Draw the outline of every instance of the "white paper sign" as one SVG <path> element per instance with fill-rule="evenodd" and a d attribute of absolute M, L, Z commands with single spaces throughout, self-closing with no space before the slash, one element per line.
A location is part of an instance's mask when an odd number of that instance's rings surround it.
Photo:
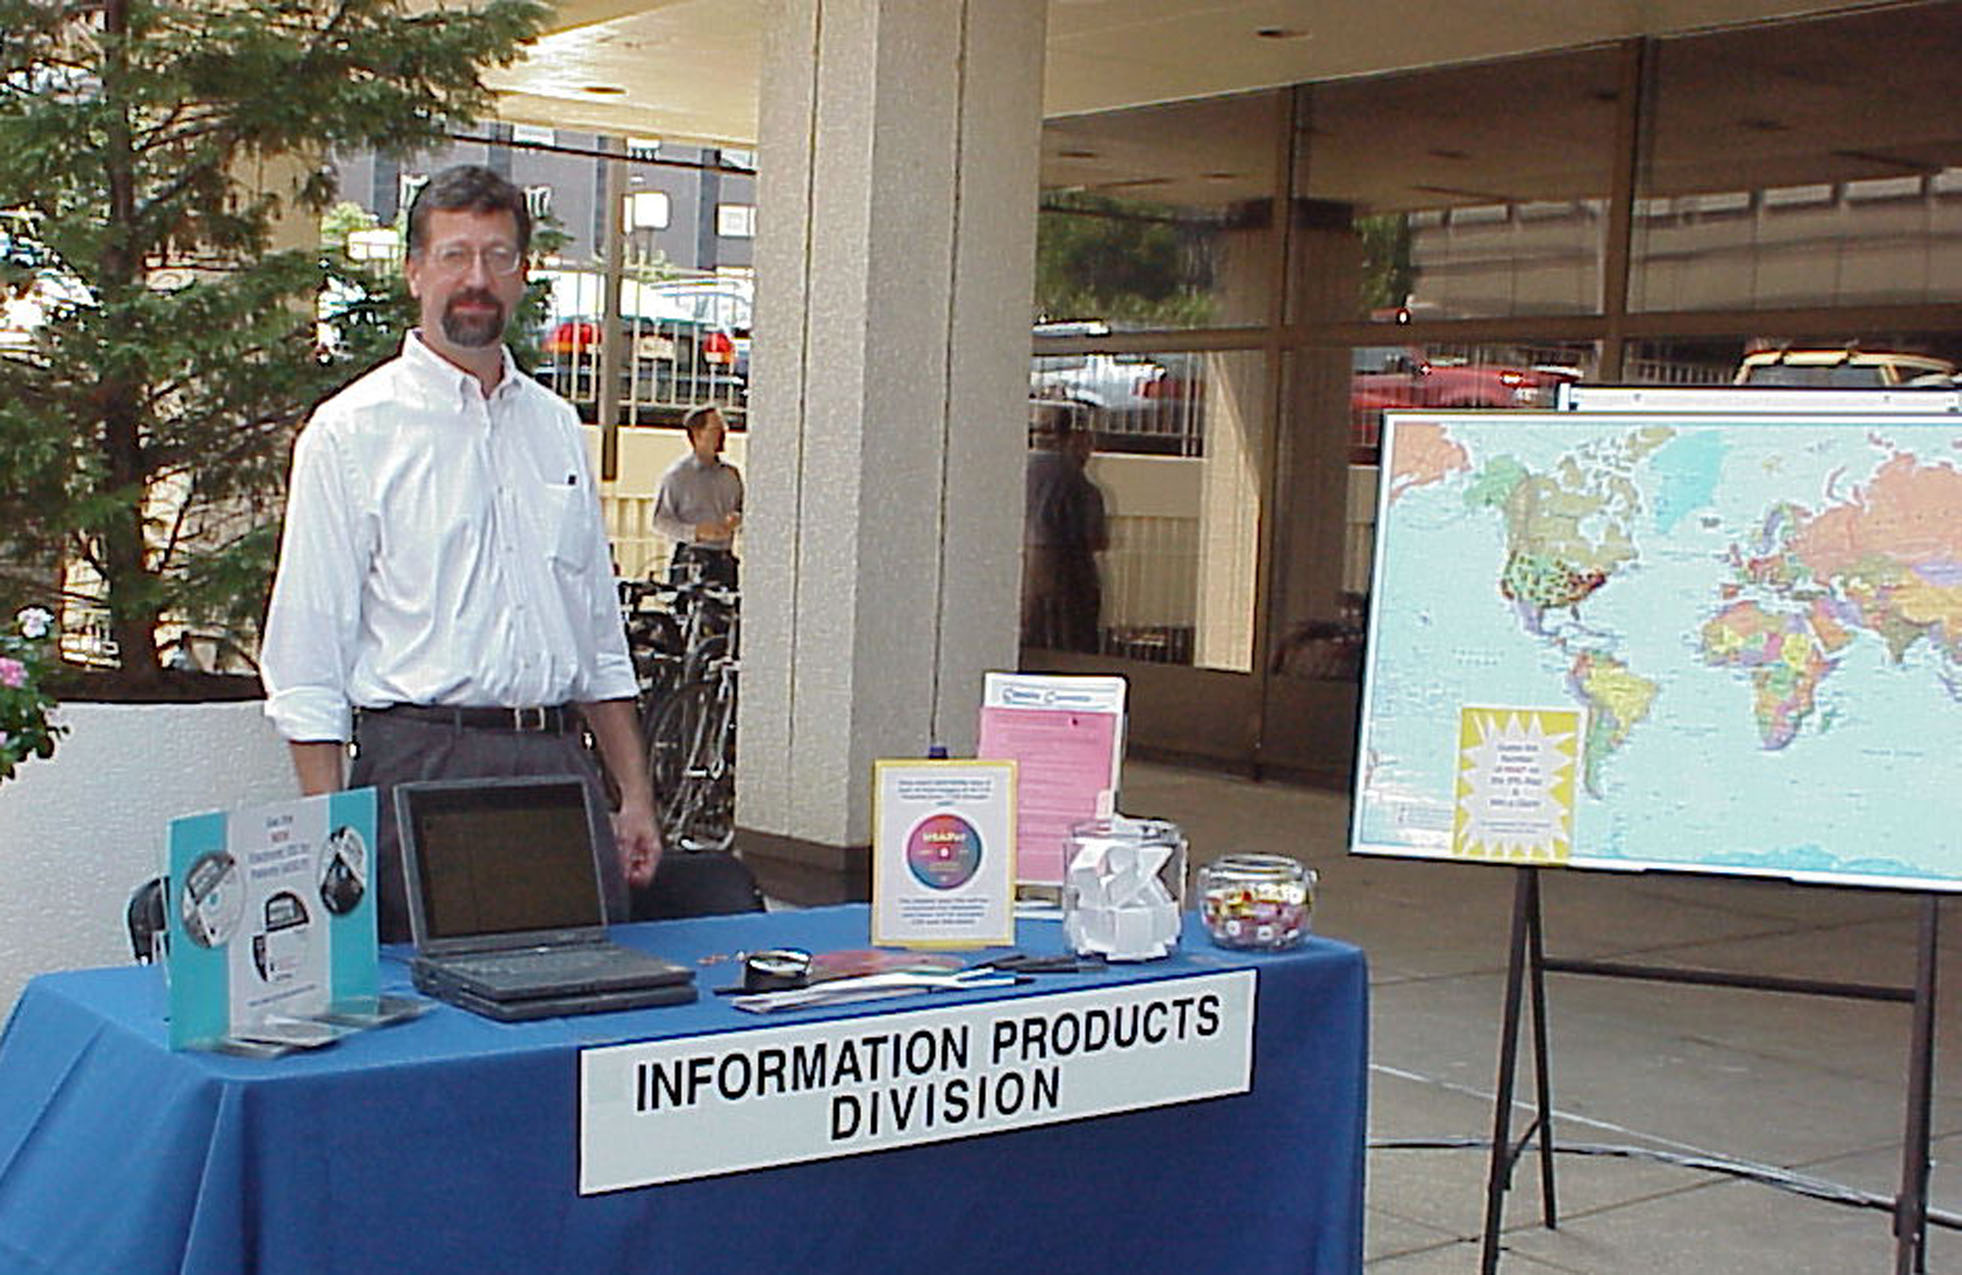
<path fill-rule="evenodd" d="M 1251 1081 L 1257 974 L 1243 970 L 761 1030 L 590 1048 L 581 1053 L 579 1190 L 582 1195 L 955 1139 L 1247 1092 Z"/>

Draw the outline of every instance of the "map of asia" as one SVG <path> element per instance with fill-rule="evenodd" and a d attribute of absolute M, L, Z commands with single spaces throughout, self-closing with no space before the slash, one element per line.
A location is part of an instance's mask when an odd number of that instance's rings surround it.
<path fill-rule="evenodd" d="M 1962 421 L 1955 417 L 1763 417 L 1449 414 L 1392 419 L 1385 446 L 1352 841 L 1359 852 L 1788 876 L 1919 888 L 1962 889 L 1962 541 Z"/>

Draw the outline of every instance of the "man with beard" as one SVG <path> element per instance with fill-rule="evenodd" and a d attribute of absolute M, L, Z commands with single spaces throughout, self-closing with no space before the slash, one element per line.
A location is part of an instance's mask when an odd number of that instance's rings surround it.
<path fill-rule="evenodd" d="M 269 716 L 288 743 L 301 790 L 309 796 L 341 788 L 348 740 L 357 746 L 347 785 L 379 789 L 378 900 L 382 941 L 409 938 L 406 893 L 390 788 L 410 780 L 552 774 L 580 774 L 606 810 L 604 787 L 576 729 L 585 720 L 622 797 L 609 826 L 596 826 L 609 918 L 627 919 L 627 886 L 650 883 L 661 851 L 634 713 L 637 684 L 624 640 L 597 493 L 575 410 L 516 368 L 502 335 L 525 291 L 530 219 L 522 192 L 486 167 L 465 165 L 436 174 L 411 206 L 405 275 L 421 317 L 397 356 L 318 407 L 296 445 L 287 513 L 261 662 Z"/>

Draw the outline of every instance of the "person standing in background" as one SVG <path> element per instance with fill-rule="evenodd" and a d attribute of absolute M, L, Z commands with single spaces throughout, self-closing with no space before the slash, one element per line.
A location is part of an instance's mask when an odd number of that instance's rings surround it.
<path fill-rule="evenodd" d="M 732 542 L 741 524 L 744 491 L 740 472 L 721 458 L 727 427 L 719 410 L 710 405 L 692 408 L 683 420 L 691 448 L 662 474 L 651 519 L 655 530 L 675 541 L 669 579 L 678 580 L 692 570 L 699 571 L 701 579 L 734 588 L 737 583 L 737 565 Z"/>
<path fill-rule="evenodd" d="M 1095 555 L 1109 548 L 1104 496 L 1086 469 L 1095 442 L 1089 431 L 1079 428 L 1066 407 L 1043 406 L 1026 470 L 1024 570 L 1021 618 L 1022 645 L 1046 649 L 1094 653 L 1100 648 L 1101 580 Z"/>

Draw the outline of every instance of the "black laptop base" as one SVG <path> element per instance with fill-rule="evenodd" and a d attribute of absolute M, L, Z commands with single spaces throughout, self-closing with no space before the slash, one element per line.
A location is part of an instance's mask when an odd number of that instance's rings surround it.
<path fill-rule="evenodd" d="M 420 992 L 499 1022 L 526 1021 L 547 1018 L 692 1003 L 699 997 L 692 981 L 659 985 L 496 1000 L 447 981 L 418 963 L 413 969 L 413 982 Z"/>

